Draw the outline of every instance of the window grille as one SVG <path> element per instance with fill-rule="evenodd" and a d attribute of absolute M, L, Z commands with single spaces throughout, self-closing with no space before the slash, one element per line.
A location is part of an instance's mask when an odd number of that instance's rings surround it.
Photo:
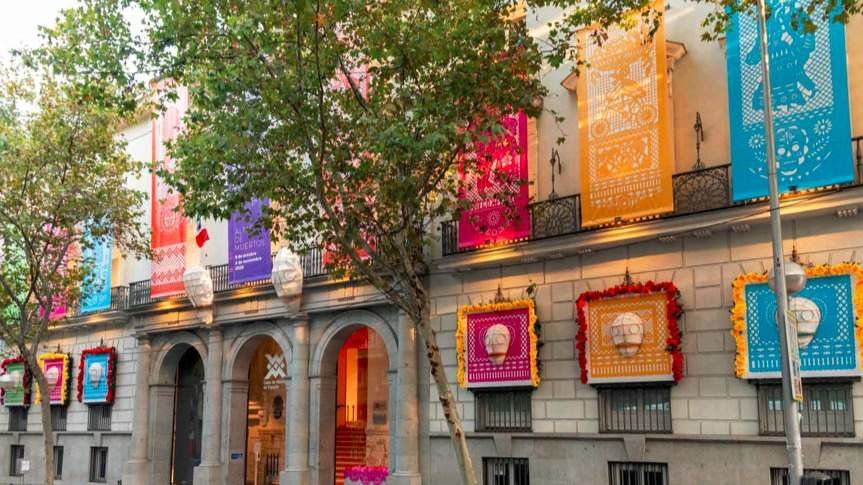
<path fill-rule="evenodd" d="M 51 406 L 51 419 L 52 427 L 53 431 L 67 431 L 67 406 Z"/>
<path fill-rule="evenodd" d="M 828 485 L 851 485 L 850 472 L 845 470 L 806 469 L 804 474 L 814 473 L 818 473 L 826 475 L 832 479 L 828 482 L 822 482 Z M 788 470 L 785 468 L 770 468 L 770 474 L 771 478 L 770 483 L 772 485 L 788 485 Z"/>
<path fill-rule="evenodd" d="M 483 476 L 485 485 L 529 485 L 529 460 L 526 458 L 483 458 Z"/>
<path fill-rule="evenodd" d="M 668 464 L 660 463 L 619 462 L 609 462 L 609 485 L 668 485 Z"/>
<path fill-rule="evenodd" d="M 53 450 L 54 466 L 54 479 L 62 479 L 64 449 L 63 446 L 54 446 Z"/>
<path fill-rule="evenodd" d="M 19 406 L 8 408 L 10 413 L 8 431 L 27 431 L 28 407 Z"/>
<path fill-rule="evenodd" d="M 851 382 L 828 382 L 804 383 L 804 400 L 800 407 L 802 417 L 801 426 L 801 434 L 808 437 L 827 436 L 844 436 L 853 437 L 855 433 L 851 392 Z M 784 435 L 783 397 L 781 384 L 769 383 L 762 383 L 758 385 L 759 431 L 761 435 Z"/>
<path fill-rule="evenodd" d="M 670 399 L 670 386 L 662 386 L 610 387 L 598 388 L 600 415 L 600 433 L 672 433 L 672 423 Z"/>
<path fill-rule="evenodd" d="M 9 476 L 21 476 L 22 473 L 19 469 L 19 461 L 24 459 L 24 455 L 25 449 L 24 445 L 10 445 L 10 457 Z"/>
<path fill-rule="evenodd" d="M 532 389 L 514 389 L 501 391 L 479 391 L 475 393 L 475 401 L 476 431 L 506 431 L 510 432 L 525 431 L 531 431 L 532 427 L 531 402 Z"/>
<path fill-rule="evenodd" d="M 106 473 L 107 465 L 108 447 L 91 447 L 89 481 L 94 482 L 106 482 Z"/>
<path fill-rule="evenodd" d="M 88 411 L 88 431 L 111 431 L 111 421 L 112 409 L 110 405 L 104 404 L 98 405 L 90 405 Z"/>

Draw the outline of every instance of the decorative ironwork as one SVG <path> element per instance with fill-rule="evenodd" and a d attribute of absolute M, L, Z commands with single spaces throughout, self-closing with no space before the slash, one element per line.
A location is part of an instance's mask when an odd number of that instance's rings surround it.
<path fill-rule="evenodd" d="M 680 174 L 673 176 L 674 201 L 675 207 L 674 215 L 693 213 L 730 206 L 730 189 L 729 164 Z"/>
<path fill-rule="evenodd" d="M 556 180 L 555 173 L 555 168 L 557 169 L 557 173 L 560 174 L 562 173 L 562 166 L 558 150 L 556 148 L 552 148 L 552 153 L 549 162 L 551 166 L 551 191 L 548 197 L 550 199 L 556 199 L 558 196 L 555 189 L 555 184 Z"/>
<path fill-rule="evenodd" d="M 578 195 L 551 199 L 530 205 L 532 228 L 531 240 L 578 232 L 580 228 L 579 219 L 579 203 L 580 199 Z"/>
<path fill-rule="evenodd" d="M 855 146 L 856 159 L 857 179 L 858 183 L 863 180 L 863 136 L 858 136 L 851 139 Z"/>
<path fill-rule="evenodd" d="M 695 121 L 694 128 L 696 140 L 696 160 L 693 166 L 693 170 L 701 170 L 705 167 L 700 157 L 701 144 L 704 140 L 704 136 L 703 125 L 701 117 L 700 112 L 696 112 L 696 116 Z"/>

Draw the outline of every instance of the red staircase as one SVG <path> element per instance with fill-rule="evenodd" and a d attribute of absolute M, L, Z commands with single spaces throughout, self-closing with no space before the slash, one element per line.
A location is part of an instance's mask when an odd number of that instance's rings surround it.
<path fill-rule="evenodd" d="M 366 436 L 364 428 L 352 427 L 338 427 L 336 431 L 336 436 L 335 445 L 336 449 L 335 464 L 335 485 L 344 485 L 344 470 L 357 466 L 363 465 L 365 460 L 366 444 Z"/>

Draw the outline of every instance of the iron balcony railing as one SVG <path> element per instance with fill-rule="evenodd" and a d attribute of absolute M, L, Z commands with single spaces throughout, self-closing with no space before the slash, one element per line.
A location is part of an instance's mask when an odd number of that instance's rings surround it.
<path fill-rule="evenodd" d="M 657 217 L 665 218 L 721 209 L 744 204 L 746 202 L 733 202 L 731 195 L 731 165 L 727 164 L 675 174 L 672 179 L 674 206 L 674 212 Z M 580 195 L 576 194 L 565 197 L 554 197 L 530 204 L 529 209 L 531 232 L 527 240 L 538 240 L 551 237 L 578 233 L 596 229 L 581 227 L 581 216 Z M 446 256 L 482 249 L 483 247 L 458 248 L 458 219 L 441 223 L 441 234 L 442 254 Z M 854 152 L 856 178 L 854 184 L 863 183 L 863 136 L 858 136 L 851 139 Z"/>
<path fill-rule="evenodd" d="M 110 298 L 110 308 L 87 312 L 82 312 L 80 308 L 80 303 L 78 303 L 73 307 L 67 308 L 67 314 L 71 316 L 77 316 L 95 313 L 119 311 L 124 310 L 127 306 L 128 301 L 129 287 L 123 286 L 111 287 Z"/>
<path fill-rule="evenodd" d="M 238 284 L 230 284 L 228 264 L 223 264 L 209 267 L 210 274 L 213 284 L 214 293 L 221 293 L 243 288 L 265 287 L 271 284 L 271 279 L 269 278 Z M 161 301 L 181 298 L 186 295 L 181 294 L 168 297 L 152 298 L 151 293 L 151 279 L 130 283 L 127 308 L 131 308 L 149 305 Z M 300 258 L 305 279 L 321 277 L 328 274 L 327 268 L 323 261 L 323 253 L 320 248 L 308 249 Z"/>

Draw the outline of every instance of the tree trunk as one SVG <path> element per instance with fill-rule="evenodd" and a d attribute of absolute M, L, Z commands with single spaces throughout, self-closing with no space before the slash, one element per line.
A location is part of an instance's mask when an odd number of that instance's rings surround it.
<path fill-rule="evenodd" d="M 50 395 L 47 382 L 35 356 L 31 353 L 27 352 L 26 358 L 30 372 L 36 382 L 41 395 L 40 407 L 42 415 L 42 426 L 44 450 L 44 479 L 43 483 L 47 485 L 54 485 L 54 466 L 53 447 L 54 445 L 51 412 Z"/>
<path fill-rule="evenodd" d="M 434 380 L 453 444 L 457 460 L 461 470 L 463 485 L 477 485 L 477 480 L 467 443 L 465 434 L 453 394 L 450 388 L 437 342 L 436 333 L 432 327 L 430 321 L 428 300 L 422 305 L 423 310 L 417 326 L 423 338 L 425 345 L 431 373 Z"/>

